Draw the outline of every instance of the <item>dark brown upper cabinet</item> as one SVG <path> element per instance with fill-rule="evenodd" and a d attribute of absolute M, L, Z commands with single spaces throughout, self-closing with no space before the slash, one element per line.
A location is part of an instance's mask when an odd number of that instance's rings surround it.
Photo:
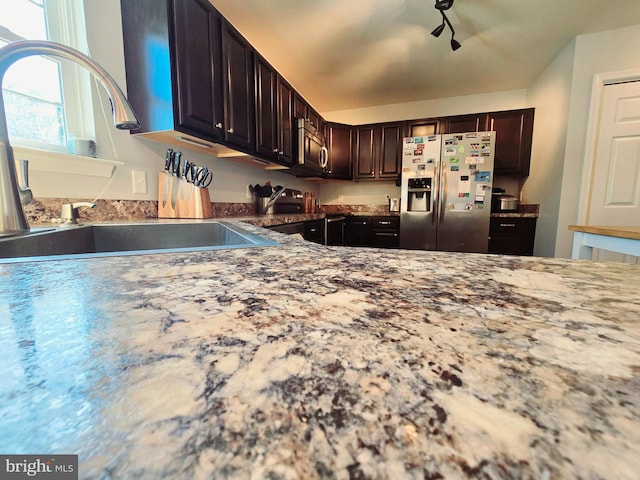
<path fill-rule="evenodd" d="M 323 122 L 318 112 L 314 110 L 311 106 L 300 94 L 296 92 L 294 102 L 294 118 L 303 118 L 307 120 L 314 126 L 319 130 L 321 130 L 322 124 Z M 325 133 L 322 130 L 321 133 Z"/>
<path fill-rule="evenodd" d="M 223 19 L 222 24 L 222 45 L 223 55 L 225 107 L 224 111 L 225 125 L 225 139 L 228 144 L 244 151 L 253 151 L 255 146 L 255 100 L 253 50 L 251 46 L 229 22 Z"/>
<path fill-rule="evenodd" d="M 406 124 L 405 137 L 413 137 L 434 135 L 440 133 L 440 119 L 434 118 L 425 119 L 409 120 Z"/>
<path fill-rule="evenodd" d="M 375 134 L 375 126 L 358 126 L 354 128 L 354 135 L 355 135 L 353 160 L 354 168 L 354 179 L 375 179 L 375 170 L 376 164 L 375 153 L 376 147 L 374 142 Z"/>
<path fill-rule="evenodd" d="M 358 126 L 354 128 L 355 137 L 353 162 L 354 166 L 354 179 L 361 180 L 387 180 L 397 178 L 400 172 L 401 165 L 402 143 L 404 127 L 403 123 L 386 123 L 381 124 Z"/>
<path fill-rule="evenodd" d="M 291 165 L 294 163 L 293 150 L 293 143 L 294 127 L 293 118 L 294 90 L 292 86 L 285 81 L 282 77 L 278 75 L 277 80 L 277 134 L 278 162 L 284 165 Z"/>
<path fill-rule="evenodd" d="M 473 114 L 445 117 L 437 119 L 411 120 L 407 122 L 407 136 L 427 136 L 436 133 L 460 133 L 478 131 L 496 131 L 496 137 L 494 175 L 511 175 L 523 177 L 528 176 L 529 172 L 533 128 L 534 108 L 526 109 Z"/>
<path fill-rule="evenodd" d="M 327 122 L 326 127 L 326 133 L 328 153 L 328 159 L 327 178 L 346 180 L 352 180 L 352 149 L 353 127 L 349 125 Z"/>
<path fill-rule="evenodd" d="M 488 130 L 496 131 L 495 161 L 494 174 L 503 175 L 511 175 L 523 177 L 529 176 L 534 117 L 534 108 L 528 109 L 494 112 L 488 114 Z"/>
<path fill-rule="evenodd" d="M 488 116 L 486 113 L 476 114 L 445 117 L 441 123 L 442 129 L 442 133 L 446 134 L 455 133 L 475 132 L 486 131 L 487 128 Z"/>
<path fill-rule="evenodd" d="M 380 131 L 381 138 L 380 153 L 378 164 L 378 178 L 396 178 L 401 170 L 402 154 L 403 132 L 403 123 L 389 123 L 381 126 Z"/>
<path fill-rule="evenodd" d="M 277 129 L 278 117 L 277 113 L 278 104 L 277 99 L 278 89 L 276 72 L 266 60 L 261 56 L 255 53 L 255 74 L 256 96 L 256 152 L 267 158 L 277 159 L 279 150 L 278 145 L 278 134 Z"/>
<path fill-rule="evenodd" d="M 293 105 L 294 89 L 281 77 L 277 73 L 264 58 L 256 53 L 255 59 L 256 105 L 256 151 L 264 158 L 285 166 L 291 166 L 293 162 Z"/>
<path fill-rule="evenodd" d="M 141 128 L 132 133 L 141 133 L 174 131 L 213 141 L 223 138 L 223 87 L 220 39 L 221 17 L 207 0 L 121 0 L 123 31 L 128 98 L 141 121 Z"/>

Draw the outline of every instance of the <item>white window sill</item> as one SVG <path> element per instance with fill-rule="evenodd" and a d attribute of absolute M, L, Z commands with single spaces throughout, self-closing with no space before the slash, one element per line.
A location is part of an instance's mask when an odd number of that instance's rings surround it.
<path fill-rule="evenodd" d="M 124 162 L 55 152 L 18 147 L 13 147 L 14 157 L 16 163 L 24 159 L 29 161 L 29 170 L 90 176 L 103 177 L 109 178 L 114 174 L 114 169 L 124 165 Z"/>

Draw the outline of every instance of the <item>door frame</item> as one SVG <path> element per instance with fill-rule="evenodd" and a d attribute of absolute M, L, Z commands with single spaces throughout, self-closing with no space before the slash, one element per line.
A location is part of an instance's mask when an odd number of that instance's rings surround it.
<path fill-rule="evenodd" d="M 605 86 L 620 83 L 640 81 L 640 69 L 633 69 L 614 72 L 595 74 L 592 84 L 592 89 L 585 146 L 585 151 L 582 175 L 582 182 L 580 192 L 577 223 L 581 225 L 587 224 L 589 209 L 591 187 L 593 179 L 593 171 L 595 164 L 595 158 L 596 146 L 600 125 L 600 116 L 604 94 Z"/>

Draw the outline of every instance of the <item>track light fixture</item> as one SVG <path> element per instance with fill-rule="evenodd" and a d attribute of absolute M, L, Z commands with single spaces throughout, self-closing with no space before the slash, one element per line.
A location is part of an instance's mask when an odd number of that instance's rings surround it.
<path fill-rule="evenodd" d="M 442 23 L 435 28 L 431 33 L 434 37 L 439 37 L 445 28 L 445 23 L 451 31 L 451 47 L 453 51 L 457 50 L 462 46 L 455 38 L 455 31 L 453 27 L 445 13 L 445 11 L 451 8 L 455 0 L 435 0 L 435 8 L 441 13 L 442 19 Z"/>

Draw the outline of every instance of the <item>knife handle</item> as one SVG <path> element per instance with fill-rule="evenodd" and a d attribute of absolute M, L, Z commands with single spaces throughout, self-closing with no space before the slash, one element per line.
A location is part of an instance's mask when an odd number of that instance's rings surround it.
<path fill-rule="evenodd" d="M 173 153 L 173 174 L 177 176 L 180 176 L 180 169 L 181 157 L 182 153 L 178 151 Z"/>
<path fill-rule="evenodd" d="M 169 171 L 172 166 L 173 161 L 173 157 L 174 153 L 172 148 L 168 148 L 166 154 L 165 161 L 165 165 L 164 167 L 165 171 Z"/>

